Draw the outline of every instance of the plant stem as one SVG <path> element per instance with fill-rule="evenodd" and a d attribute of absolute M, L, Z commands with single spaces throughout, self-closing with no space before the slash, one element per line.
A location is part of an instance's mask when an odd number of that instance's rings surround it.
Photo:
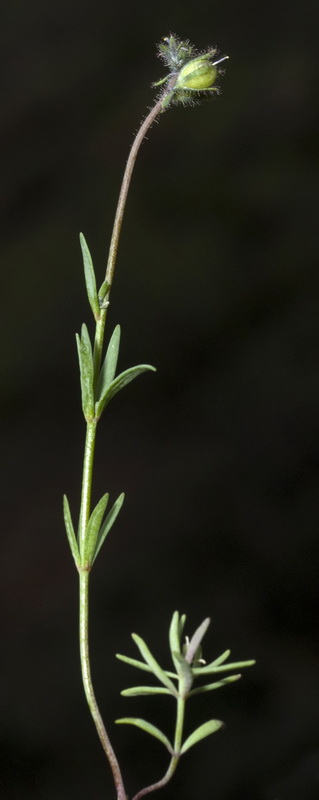
<path fill-rule="evenodd" d="M 86 437 L 85 441 L 83 465 L 82 484 L 81 502 L 79 526 L 79 549 L 82 557 L 85 543 L 86 530 L 90 515 L 91 499 L 94 458 L 97 424 L 97 420 L 94 419 L 87 422 Z"/>
<path fill-rule="evenodd" d="M 109 762 L 112 772 L 117 794 L 117 800 L 126 800 L 126 795 L 119 765 L 108 736 L 97 704 L 92 683 L 90 667 L 89 648 L 88 621 L 89 597 L 89 571 L 84 569 L 79 571 L 80 581 L 80 590 L 79 594 L 80 610 L 80 652 L 83 682 L 87 702 L 103 748 Z"/>
<path fill-rule="evenodd" d="M 141 790 L 134 796 L 132 800 L 139 800 L 151 792 L 158 790 L 165 786 L 171 779 L 178 765 L 180 757 L 180 751 L 182 743 L 183 726 L 184 722 L 185 706 L 185 698 L 179 696 L 177 702 L 177 712 L 175 733 L 174 746 L 174 754 L 171 759 L 168 769 L 162 779 L 155 783 L 148 786 Z"/>
<path fill-rule="evenodd" d="M 127 800 L 120 768 L 108 736 L 96 701 L 91 678 L 89 648 L 89 575 L 90 565 L 83 563 L 83 558 L 87 526 L 90 516 L 95 443 L 98 419 L 87 420 L 87 428 L 84 454 L 81 501 L 79 525 L 79 545 L 82 566 L 79 570 L 79 607 L 80 653 L 82 675 L 85 694 L 99 737 L 111 768 L 117 793 L 117 800 Z M 114 222 L 105 277 L 109 285 L 106 299 L 109 299 L 114 273 L 123 217 L 132 174 L 139 148 L 147 132 L 157 117 L 163 110 L 163 99 L 177 78 L 174 78 L 160 97 L 143 122 L 134 140 L 127 162 L 118 201 Z M 95 388 L 97 384 L 102 356 L 107 309 L 102 307 L 99 319 L 97 319 L 94 346 L 94 370 Z M 170 767 L 170 775 L 173 770 L 173 758 Z"/>
<path fill-rule="evenodd" d="M 134 139 L 129 155 L 123 177 L 116 210 L 110 244 L 105 278 L 109 285 L 107 296 L 108 300 L 113 280 L 119 242 L 123 218 L 130 184 L 133 171 L 140 146 L 146 134 L 156 119 L 163 110 L 163 99 L 172 89 L 176 81 L 176 77 L 173 77 L 141 125 Z M 99 320 L 97 321 L 94 348 L 94 363 L 99 366 L 101 361 L 102 352 L 107 309 L 102 309 Z"/>
<path fill-rule="evenodd" d="M 106 278 L 110 286 L 112 284 L 120 235 L 122 222 L 130 183 L 137 155 L 141 144 L 147 132 L 157 117 L 163 110 L 163 99 L 171 90 L 176 82 L 176 77 L 174 77 L 167 86 L 143 122 L 135 137 L 127 162 L 123 178 L 116 211 L 111 239 L 105 279 Z"/>

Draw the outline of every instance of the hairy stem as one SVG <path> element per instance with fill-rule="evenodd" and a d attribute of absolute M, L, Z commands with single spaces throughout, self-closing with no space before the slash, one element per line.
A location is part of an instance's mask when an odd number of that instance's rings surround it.
<path fill-rule="evenodd" d="M 140 146 L 146 134 L 156 119 L 163 110 L 163 99 L 172 89 L 176 81 L 176 77 L 173 77 L 141 125 L 134 139 L 129 155 L 123 177 L 116 210 L 110 244 L 105 278 L 110 286 L 107 295 L 108 300 L 113 280 L 119 242 L 123 218 L 130 184 L 133 171 Z M 102 309 L 99 320 L 97 321 L 94 348 L 94 354 L 95 364 L 100 364 L 101 360 L 107 309 Z"/>
<path fill-rule="evenodd" d="M 157 117 L 163 110 L 163 100 L 176 82 L 176 77 L 174 77 L 153 107 L 143 122 L 135 137 L 127 162 L 123 178 L 116 211 L 111 239 L 105 278 L 111 286 L 112 284 L 122 222 L 130 183 L 137 155 L 141 144 L 147 132 Z"/>

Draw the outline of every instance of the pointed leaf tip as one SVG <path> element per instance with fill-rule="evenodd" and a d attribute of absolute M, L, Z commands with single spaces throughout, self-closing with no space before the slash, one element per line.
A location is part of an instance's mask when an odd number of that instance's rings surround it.
<path fill-rule="evenodd" d="M 88 298 L 94 317 L 100 316 L 100 309 L 96 285 L 96 281 L 92 258 L 85 238 L 82 232 L 80 234 L 80 243 L 82 252 L 84 271 L 87 294 Z"/>
<path fill-rule="evenodd" d="M 120 511 L 123 504 L 125 498 L 125 494 L 121 493 L 117 499 L 108 513 L 104 521 L 101 526 L 98 534 L 94 557 L 92 562 L 93 564 L 102 546 L 118 515 Z"/>
<path fill-rule="evenodd" d="M 63 510 L 65 526 L 68 539 L 70 546 L 71 552 L 77 567 L 78 568 L 80 564 L 80 557 L 79 550 L 74 529 L 72 521 L 70 509 L 68 499 L 65 494 L 63 497 Z"/>
<path fill-rule="evenodd" d="M 110 339 L 104 361 L 100 372 L 97 390 L 97 398 L 98 402 L 104 396 L 113 380 L 115 375 L 117 364 L 120 344 L 121 330 L 120 325 L 116 325 Z"/>
<path fill-rule="evenodd" d="M 210 624 L 210 618 L 206 618 L 200 625 L 196 630 L 191 639 L 187 647 L 185 655 L 185 660 L 191 665 L 195 657 L 197 651 L 201 644 L 201 642 Z"/>
<path fill-rule="evenodd" d="M 81 330 L 81 337 L 76 333 L 76 338 L 80 369 L 80 376 L 82 400 L 82 405 L 83 413 L 86 419 L 94 417 L 94 399 L 93 378 L 94 372 L 91 342 L 87 328 L 85 324 L 83 324 Z"/>
<path fill-rule="evenodd" d="M 181 750 L 181 754 L 183 754 L 189 749 L 201 740 L 214 733 L 218 731 L 225 724 L 219 720 L 210 720 L 202 725 L 198 728 L 187 738 L 182 746 Z"/>
<path fill-rule="evenodd" d="M 100 417 L 106 406 L 113 397 L 122 389 L 139 375 L 146 371 L 156 371 L 156 368 L 147 364 L 142 364 L 128 369 L 121 373 L 115 378 L 112 381 L 105 389 L 103 386 L 103 391 L 95 406 L 95 412 L 97 417 Z"/>
<path fill-rule="evenodd" d="M 109 500 L 109 494 L 105 493 L 95 507 L 91 514 L 86 530 L 83 552 L 83 562 L 86 563 L 93 564 L 96 557 L 97 545 L 103 517 Z"/>

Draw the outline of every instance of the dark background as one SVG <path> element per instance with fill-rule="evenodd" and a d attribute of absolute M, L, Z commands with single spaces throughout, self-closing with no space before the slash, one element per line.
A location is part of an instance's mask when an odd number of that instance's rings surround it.
<path fill-rule="evenodd" d="M 164 773 L 168 761 L 161 745 L 133 728 L 113 726 L 116 716 L 144 716 L 172 735 L 173 713 L 171 701 L 122 699 L 119 690 L 140 681 L 141 675 L 113 659 L 116 651 L 137 655 L 129 634 L 134 630 L 144 637 L 164 665 L 168 667 L 167 629 L 174 608 L 187 613 L 189 634 L 208 613 L 213 618 L 204 649 L 209 661 L 230 646 L 234 660 L 256 657 L 258 662 L 238 684 L 190 702 L 187 732 L 210 717 L 223 718 L 227 728 L 189 752 L 172 783 L 161 794 L 163 800 L 315 800 L 319 795 L 319 650 L 318 646 L 319 402 L 318 146 L 317 4 L 280 2 L 134 2 L 129 5 L 80 0 L 6 1 L 1 7 L 1 119 L 2 421 L 3 512 L 1 568 L 2 648 L 1 797 L 10 799 L 57 800 L 115 798 L 108 770 L 82 695 L 77 642 L 77 578 L 64 533 L 61 510 L 62 493 L 67 491 L 75 518 L 79 500 L 84 427 L 81 414 L 74 333 L 84 320 L 91 322 L 84 292 L 78 232 L 85 232 L 102 282 L 117 194 L 132 137 L 154 96 L 149 84 L 166 73 L 155 57 L 155 44 L 172 30 L 201 48 L 216 45 L 230 56 L 221 97 L 194 108 L 170 110 L 150 132 L 139 156 L 127 209 L 109 315 L 109 335 L 117 321 L 122 325 L 121 369 L 140 362 L 154 363 L 158 373 L 142 376 L 113 401 L 99 428 L 94 499 L 109 490 L 113 499 L 125 489 L 126 503 L 92 574 L 91 623 L 92 667 L 98 699 L 121 759 L 129 796 Z"/>

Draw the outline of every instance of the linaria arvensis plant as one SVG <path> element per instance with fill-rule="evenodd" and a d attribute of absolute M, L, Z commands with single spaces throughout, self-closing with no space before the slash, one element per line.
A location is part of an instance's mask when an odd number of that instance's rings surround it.
<path fill-rule="evenodd" d="M 68 500 L 64 495 L 64 521 L 71 550 L 79 575 L 80 658 L 85 695 L 103 748 L 112 771 L 117 800 L 128 800 L 118 759 L 113 749 L 96 700 L 91 677 L 89 646 L 89 578 L 93 564 L 123 505 L 124 494 L 119 495 L 106 515 L 109 498 L 105 493 L 92 511 L 91 504 L 92 480 L 95 443 L 98 423 L 111 399 L 130 382 L 145 371 L 151 371 L 155 368 L 145 363 L 132 367 L 117 375 L 116 371 L 120 340 L 120 327 L 116 326 L 111 336 L 103 360 L 103 348 L 105 327 L 124 211 L 134 165 L 142 140 L 154 121 L 173 104 L 195 104 L 199 99 L 220 92 L 216 82 L 221 72 L 220 66 L 228 57 L 217 58 L 216 47 L 198 54 L 192 45 L 172 34 L 162 39 L 157 52 L 168 69 L 168 74 L 152 85 L 160 87 L 160 94 L 136 135 L 126 165 L 114 221 L 105 277 L 98 291 L 91 255 L 84 236 L 80 236 L 87 293 L 95 323 L 95 334 L 93 347 L 86 324 L 82 325 L 81 334 L 77 336 L 83 414 L 86 422 L 81 499 L 77 537 L 74 529 Z M 151 723 L 139 718 L 125 717 L 116 721 L 136 726 L 160 741 L 168 751 L 169 759 L 167 771 L 161 779 L 139 791 L 131 800 L 138 800 L 168 783 L 176 769 L 181 756 L 202 739 L 217 731 L 224 723 L 210 718 L 185 739 L 183 733 L 186 700 L 193 696 L 219 688 L 240 678 L 238 670 L 256 663 L 252 660 L 235 663 L 228 663 L 229 649 L 207 665 L 201 656 L 201 644 L 210 622 L 208 618 L 201 623 L 191 638 L 183 637 L 186 616 L 174 611 L 169 630 L 169 642 L 173 671 L 162 669 L 141 637 L 131 634 L 143 661 L 120 655 L 116 656 L 123 662 L 155 676 L 160 686 L 135 686 L 121 692 L 126 697 L 141 695 L 170 695 L 176 700 L 176 715 L 175 730 L 172 740 Z M 192 688 L 198 678 L 210 679 L 211 675 L 214 681 Z M 221 677 L 224 672 L 232 672 L 228 677 Z"/>

